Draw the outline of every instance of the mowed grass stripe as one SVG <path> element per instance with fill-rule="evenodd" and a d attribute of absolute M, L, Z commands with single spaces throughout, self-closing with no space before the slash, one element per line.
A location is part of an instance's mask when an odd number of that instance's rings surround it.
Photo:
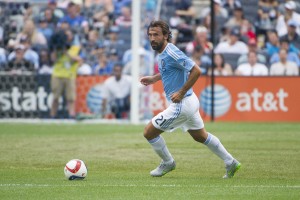
<path fill-rule="evenodd" d="M 225 180 L 221 178 L 225 172 L 223 163 L 204 146 L 193 141 L 189 134 L 182 134 L 180 130 L 170 134 L 165 132 L 163 135 L 170 150 L 177 162 L 176 170 L 159 179 L 150 177 L 149 172 L 158 165 L 160 161 L 142 135 L 144 126 L 92 124 L 65 124 L 61 125 L 37 124 L 0 124 L 0 199 L 75 199 L 118 199 L 237 199 L 299 199 L 300 193 L 300 160 L 299 156 L 300 148 L 300 124 L 288 123 L 206 123 L 206 129 L 218 136 L 227 149 L 231 153 L 241 161 L 242 167 L 233 179 Z M 88 177 L 82 181 L 69 181 L 64 178 L 63 168 L 67 161 L 74 158 L 79 158 L 85 161 L 88 167 Z"/>

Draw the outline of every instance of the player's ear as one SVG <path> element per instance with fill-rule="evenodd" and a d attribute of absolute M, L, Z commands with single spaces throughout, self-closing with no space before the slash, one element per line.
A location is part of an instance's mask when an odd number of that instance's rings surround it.
<path fill-rule="evenodd" d="M 168 35 L 164 35 L 164 39 L 167 40 L 168 40 Z"/>

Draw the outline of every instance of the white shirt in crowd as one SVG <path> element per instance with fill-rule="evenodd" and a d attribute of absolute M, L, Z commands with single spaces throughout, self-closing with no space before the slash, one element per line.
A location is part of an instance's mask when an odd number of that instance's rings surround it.
<path fill-rule="evenodd" d="M 271 65 L 270 71 L 270 75 L 277 76 L 298 76 L 299 74 L 299 69 L 296 63 L 288 61 L 284 64 L 282 62 L 278 62 Z"/>
<path fill-rule="evenodd" d="M 246 54 L 248 53 L 248 49 L 247 45 L 244 42 L 238 41 L 234 43 L 236 44 L 230 45 L 230 43 L 226 41 L 218 44 L 215 50 L 215 53 L 224 53 L 241 54 Z"/>
<path fill-rule="evenodd" d="M 131 81 L 132 81 L 131 77 L 123 74 L 121 77 L 121 78 L 118 82 L 114 76 L 113 76 L 109 78 L 104 82 L 103 93 L 103 98 L 111 100 L 122 98 L 124 98 L 130 94 L 131 86 Z"/>
<path fill-rule="evenodd" d="M 248 63 L 243 64 L 239 65 L 237 69 L 236 68 L 236 73 L 237 75 L 246 76 L 267 76 L 268 74 L 268 69 L 265 65 L 258 63 L 257 63 L 253 66 L 252 66 Z"/>
<path fill-rule="evenodd" d="M 276 30 L 277 32 L 279 37 L 281 37 L 287 34 L 288 32 L 287 28 L 288 26 L 285 20 L 285 17 L 286 16 L 282 15 L 280 17 L 279 15 L 276 26 Z M 300 14 L 296 13 L 297 12 L 293 12 L 292 17 L 290 20 L 292 20 L 298 23 L 300 22 Z M 296 29 L 296 31 L 299 35 L 300 33 L 300 27 L 299 25 Z"/>

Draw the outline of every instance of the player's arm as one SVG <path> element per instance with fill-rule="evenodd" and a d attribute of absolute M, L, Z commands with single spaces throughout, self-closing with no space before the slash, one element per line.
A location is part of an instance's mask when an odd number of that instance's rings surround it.
<path fill-rule="evenodd" d="M 177 103 L 179 103 L 183 98 L 186 93 L 195 83 L 201 74 L 201 71 L 198 65 L 194 65 L 190 72 L 188 80 L 186 82 L 181 89 L 173 94 L 172 94 L 171 98 L 172 102 Z"/>
<path fill-rule="evenodd" d="M 154 83 L 160 80 L 161 80 L 161 74 L 159 73 L 156 74 L 151 76 L 146 76 L 141 78 L 140 80 L 141 84 L 145 85 L 146 86 Z"/>

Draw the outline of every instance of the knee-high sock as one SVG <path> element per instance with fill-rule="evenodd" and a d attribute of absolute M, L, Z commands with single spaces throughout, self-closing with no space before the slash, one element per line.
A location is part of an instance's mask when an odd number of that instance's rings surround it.
<path fill-rule="evenodd" d="M 173 161 L 173 158 L 168 149 L 165 142 L 164 138 L 161 136 L 159 136 L 151 140 L 148 140 L 148 141 L 154 150 L 164 162 L 168 162 Z"/>
<path fill-rule="evenodd" d="M 220 141 L 217 137 L 209 133 L 208 132 L 208 136 L 205 142 L 204 143 L 211 151 L 223 160 L 226 165 L 228 165 L 232 163 L 233 159 L 232 155 L 227 152 L 227 151 Z"/>

